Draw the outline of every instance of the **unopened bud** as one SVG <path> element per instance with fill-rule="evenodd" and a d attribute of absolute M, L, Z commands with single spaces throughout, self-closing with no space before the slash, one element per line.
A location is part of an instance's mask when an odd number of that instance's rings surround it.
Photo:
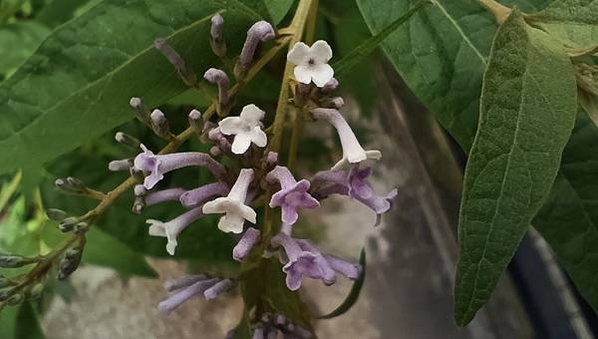
<path fill-rule="evenodd" d="M 0 302 L 4 302 L 10 298 L 14 293 L 14 289 L 11 287 L 7 288 L 0 289 Z"/>
<path fill-rule="evenodd" d="M 114 172 L 121 171 L 128 171 L 132 165 L 132 163 L 131 159 L 124 159 L 120 160 L 114 160 L 110 162 L 109 161 L 108 168 L 109 170 Z"/>
<path fill-rule="evenodd" d="M 141 214 L 146 205 L 145 203 L 145 199 L 142 197 L 136 197 L 133 204 L 132 211 L 133 213 L 137 214 Z"/>
<path fill-rule="evenodd" d="M 136 116 L 140 121 L 149 126 L 151 125 L 151 123 L 149 117 L 149 111 L 143 104 L 142 100 L 138 97 L 132 97 L 129 103 L 133 110 Z"/>
<path fill-rule="evenodd" d="M 23 294 L 21 293 L 17 293 L 13 295 L 6 300 L 6 304 L 13 306 L 21 304 L 24 300 L 25 299 Z"/>
<path fill-rule="evenodd" d="M 134 151 L 139 151 L 141 142 L 136 138 L 125 133 L 121 132 L 117 132 L 115 135 L 115 140 L 119 143 L 133 150 Z"/>
<path fill-rule="evenodd" d="M 209 151 L 212 156 L 218 156 L 222 154 L 222 150 L 217 146 L 212 146 Z"/>
<path fill-rule="evenodd" d="M 335 78 L 333 78 L 327 82 L 321 89 L 320 87 L 320 92 L 324 94 L 328 94 L 332 92 L 338 88 L 339 84 L 338 80 Z"/>
<path fill-rule="evenodd" d="M 39 299 L 42 295 L 44 291 L 45 285 L 42 283 L 37 283 L 29 290 L 28 294 L 30 299 Z"/>
<path fill-rule="evenodd" d="M 72 248 L 67 250 L 62 260 L 60 261 L 58 271 L 58 280 L 64 280 L 70 276 L 78 267 L 81 261 L 82 252 L 80 248 Z"/>
<path fill-rule="evenodd" d="M 165 116 L 163 112 L 156 108 L 150 115 L 152 127 L 155 133 L 159 136 L 165 139 L 170 139 L 171 136 L 169 123 Z"/>
<path fill-rule="evenodd" d="M 59 223 L 58 227 L 60 231 L 66 233 L 72 231 L 77 223 L 79 222 L 79 219 L 75 217 L 68 217 L 64 219 Z"/>
<path fill-rule="evenodd" d="M 223 35 L 223 29 L 224 19 L 219 13 L 211 18 L 210 41 L 210 45 L 215 55 L 221 57 L 225 57 L 227 50 Z"/>
<path fill-rule="evenodd" d="M 143 171 L 140 170 L 135 168 L 136 167 L 130 167 L 130 171 L 129 169 L 130 175 L 137 181 L 135 182 L 141 183 L 143 182 L 145 177 L 144 176 Z"/>
<path fill-rule="evenodd" d="M 87 193 L 87 189 L 81 180 L 77 179 L 73 177 L 68 177 L 65 179 L 60 178 L 55 180 L 55 186 L 61 190 L 66 193 L 77 194 L 83 194 Z"/>
<path fill-rule="evenodd" d="M 136 185 L 134 188 L 134 192 L 135 196 L 140 197 L 142 197 L 146 195 L 147 193 L 147 189 L 142 185 Z"/>
<path fill-rule="evenodd" d="M 197 82 L 197 77 L 193 71 L 187 67 L 184 61 L 180 56 L 168 43 L 165 39 L 156 39 L 154 42 L 154 47 L 160 51 L 169 61 L 175 68 L 177 72 L 183 81 L 189 86 L 194 86 Z"/>
<path fill-rule="evenodd" d="M 11 255 L 0 255 L 0 268 L 17 268 L 30 264 L 35 263 L 37 260 L 33 258 L 27 258 L 19 256 Z"/>
<path fill-rule="evenodd" d="M 230 80 L 225 72 L 219 69 L 211 68 L 206 71 L 204 75 L 204 79 L 218 86 L 219 104 L 221 107 L 225 107 L 229 102 L 229 98 L 228 89 L 230 84 Z"/>
<path fill-rule="evenodd" d="M 343 107 L 345 103 L 344 104 L 344 99 L 341 97 L 334 97 L 330 98 L 325 98 L 321 100 L 320 99 L 320 103 L 321 107 L 339 109 Z"/>
<path fill-rule="evenodd" d="M 51 208 L 47 210 L 46 209 L 46 214 L 49 219 L 52 220 L 57 221 L 61 221 L 66 218 L 68 217 L 68 215 L 65 211 L 58 209 Z"/>
<path fill-rule="evenodd" d="M 203 129 L 203 118 L 202 120 L 201 112 L 195 109 L 194 109 L 189 113 L 188 117 L 188 121 L 191 128 L 192 127 L 195 132 L 200 137 Z"/>
<path fill-rule="evenodd" d="M 235 68 L 235 75 L 239 78 L 243 78 L 249 68 L 253 62 L 254 57 L 257 47 L 260 42 L 265 42 L 275 38 L 275 33 L 271 24 L 265 21 L 260 21 L 252 25 L 248 31 L 246 39 L 243 48 L 241 52 L 239 61 Z"/>
<path fill-rule="evenodd" d="M 74 225 L 74 232 L 78 234 L 85 233 L 89 230 L 89 224 L 86 222 L 80 222 Z"/>

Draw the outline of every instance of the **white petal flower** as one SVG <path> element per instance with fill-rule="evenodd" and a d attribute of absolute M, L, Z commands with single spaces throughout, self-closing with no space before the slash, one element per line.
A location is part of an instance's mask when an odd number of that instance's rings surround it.
<path fill-rule="evenodd" d="M 177 239 L 178 235 L 192 223 L 203 216 L 202 208 L 198 207 L 190 210 L 174 219 L 167 222 L 163 222 L 158 220 L 148 219 L 146 223 L 150 224 L 149 233 L 152 236 L 166 237 L 168 241 L 166 248 L 169 255 L 173 255 L 178 244 Z"/>
<path fill-rule="evenodd" d="M 289 52 L 287 56 L 288 61 L 296 65 L 294 69 L 294 75 L 298 82 L 308 84 L 312 81 L 319 87 L 323 87 L 334 77 L 334 71 L 328 62 L 332 57 L 332 49 L 326 41 L 318 40 L 310 47 L 302 42 L 297 42 Z"/>
<path fill-rule="evenodd" d="M 256 223 L 256 212 L 250 207 L 245 204 L 248 189 L 250 184 L 253 179 L 253 169 L 242 169 L 228 196 L 215 199 L 204 204 L 203 209 L 203 214 L 226 214 L 219 220 L 218 228 L 222 231 L 226 233 L 232 232 L 238 234 L 242 233 L 243 229 L 244 219 L 254 224 Z"/>
<path fill-rule="evenodd" d="M 267 137 L 261 128 L 261 120 L 265 117 L 265 112 L 258 108 L 256 105 L 251 104 L 244 107 L 239 117 L 228 117 L 219 121 L 219 131 L 225 135 L 235 135 L 232 147 L 233 154 L 244 154 L 249 148 L 251 143 L 253 143 L 259 147 L 265 147 L 267 143 Z"/>

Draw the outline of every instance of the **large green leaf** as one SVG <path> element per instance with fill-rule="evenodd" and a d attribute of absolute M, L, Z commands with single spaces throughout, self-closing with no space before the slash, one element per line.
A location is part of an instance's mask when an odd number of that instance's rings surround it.
<path fill-rule="evenodd" d="M 44 339 L 45 336 L 39 322 L 38 315 L 29 302 L 27 302 L 20 305 L 7 307 L 0 312 L 0 338 L 5 339 Z"/>
<path fill-rule="evenodd" d="M 0 50 L 0 75 L 7 77 L 15 71 L 35 50 L 43 40 L 51 31 L 45 26 L 32 21 L 27 22 L 20 22 L 0 27 L 0 46 L 4 46 Z"/>
<path fill-rule="evenodd" d="M 126 245 L 98 228 L 92 228 L 87 236 L 88 240 L 83 258 L 83 262 L 89 264 L 107 267 L 111 268 L 124 275 L 134 275 L 154 278 L 158 275 L 148 264 L 140 253 L 134 251 Z"/>
<path fill-rule="evenodd" d="M 240 49 L 246 30 L 252 22 L 262 18 L 255 10 L 265 8 L 260 0 L 205 0 L 201 1 L 185 0 L 106 0 L 82 15 L 57 28 L 35 53 L 15 74 L 0 85 L 0 148 L 4 150 L 0 155 L 0 173 L 45 162 L 99 136 L 103 133 L 131 118 L 127 105 L 130 96 L 142 96 L 149 106 L 156 106 L 181 93 L 186 89 L 171 66 L 162 55 L 152 47 L 155 38 L 164 37 L 198 73 L 218 63 L 207 43 L 211 16 L 224 10 L 227 42 L 233 51 Z"/>
<path fill-rule="evenodd" d="M 499 29 L 493 44 L 483 84 L 480 111 L 480 122 L 466 169 L 459 224 L 460 255 L 457 267 L 455 294 L 455 317 L 459 325 L 465 325 L 472 319 L 479 308 L 486 302 L 534 217 L 547 197 L 557 174 L 563 150 L 572 131 L 577 111 L 576 82 L 574 69 L 561 45 L 542 31 L 528 26 L 519 11 L 515 10 Z"/>
<path fill-rule="evenodd" d="M 295 0 L 263 0 L 272 18 L 273 24 L 276 25 L 282 21 L 285 17 L 291 8 Z"/>
<path fill-rule="evenodd" d="M 598 312 L 598 153 L 595 148 L 598 143 L 598 128 L 584 115 L 580 114 L 572 137 L 566 147 L 562 161 L 561 169 L 546 204 L 535 219 L 533 223 L 556 252 L 561 262 L 589 304 Z"/>
<path fill-rule="evenodd" d="M 542 11 L 529 16 L 526 20 L 541 27 L 560 39 L 569 48 L 582 50 L 594 48 L 598 47 L 598 18 L 596 15 L 598 12 L 598 1 L 594 0 L 560 0 L 552 3 Z"/>

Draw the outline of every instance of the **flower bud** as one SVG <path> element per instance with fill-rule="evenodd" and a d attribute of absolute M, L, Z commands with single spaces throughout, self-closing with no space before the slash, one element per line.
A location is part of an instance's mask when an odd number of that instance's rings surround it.
<path fill-rule="evenodd" d="M 70 276 L 79 266 L 81 261 L 82 253 L 82 248 L 74 247 L 67 250 L 62 260 L 60 261 L 58 269 L 58 280 L 64 280 Z"/>
<path fill-rule="evenodd" d="M 197 82 L 197 77 L 193 71 L 189 68 L 187 66 L 184 61 L 180 56 L 168 43 L 165 39 L 156 39 L 154 42 L 154 47 L 160 51 L 176 69 L 183 82 L 189 86 L 194 86 Z"/>
<path fill-rule="evenodd" d="M 152 128 L 155 133 L 162 138 L 166 139 L 170 139 L 171 136 L 169 123 L 165 116 L 163 112 L 158 109 L 156 109 L 150 114 Z"/>
<path fill-rule="evenodd" d="M 275 33 L 271 24 L 265 21 L 258 21 L 248 30 L 245 43 L 241 52 L 239 61 L 235 68 L 235 75 L 239 78 L 243 78 L 245 74 L 253 62 L 254 57 L 257 47 L 260 42 L 265 42 L 275 38 Z"/>
<path fill-rule="evenodd" d="M 64 219 L 59 223 L 58 227 L 60 231 L 66 233 L 72 231 L 75 227 L 75 226 L 79 221 L 79 219 L 75 217 L 68 217 Z"/>
<path fill-rule="evenodd" d="M 140 170 L 135 168 L 136 167 L 130 167 L 129 171 L 131 176 L 137 181 L 135 182 L 141 183 L 143 182 L 145 178 L 143 173 L 144 172 Z"/>
<path fill-rule="evenodd" d="M 149 117 L 150 112 L 149 111 L 143 104 L 142 100 L 138 97 L 132 97 L 130 100 L 129 105 L 132 107 L 137 118 L 139 120 L 148 126 L 152 125 L 151 124 Z"/>
<path fill-rule="evenodd" d="M 30 264 L 35 263 L 37 260 L 33 258 L 27 258 L 19 256 L 13 255 L 7 255 L 4 254 L 0 255 L 0 268 L 17 268 Z"/>
<path fill-rule="evenodd" d="M 227 50 L 223 35 L 223 29 L 224 19 L 219 13 L 211 18 L 210 41 L 210 45 L 214 54 L 221 58 L 226 56 L 226 52 Z"/>
<path fill-rule="evenodd" d="M 46 214 L 49 219 L 52 220 L 57 221 L 61 221 L 66 218 L 68 217 L 68 215 L 65 211 L 58 209 L 51 208 L 47 210 L 46 209 Z"/>
<path fill-rule="evenodd" d="M 128 171 L 133 164 L 131 159 L 124 159 L 120 160 L 114 160 L 108 163 L 108 169 L 113 172 L 124 171 Z"/>
<path fill-rule="evenodd" d="M 224 108 L 228 105 L 229 101 L 229 97 L 228 90 L 230 84 L 230 80 L 225 72 L 219 69 L 211 68 L 206 71 L 204 75 L 204 79 L 218 86 L 219 103 L 220 109 Z"/>
<path fill-rule="evenodd" d="M 73 177 L 68 177 L 65 179 L 60 178 L 55 180 L 55 186 L 59 189 L 65 193 L 76 194 L 87 194 L 87 189 L 85 185 L 84 185 L 82 181 Z"/>
<path fill-rule="evenodd" d="M 14 306 L 22 303 L 25 299 L 24 295 L 21 293 L 16 293 L 7 299 L 6 302 L 7 305 Z"/>
<path fill-rule="evenodd" d="M 119 143 L 131 149 L 136 152 L 140 150 L 140 141 L 134 137 L 122 132 L 117 132 L 115 135 L 115 140 Z"/>
<path fill-rule="evenodd" d="M 14 293 L 14 289 L 11 287 L 7 288 L 0 289 L 0 302 L 4 302 L 10 298 Z"/>
<path fill-rule="evenodd" d="M 74 225 L 74 231 L 76 234 L 80 234 L 85 233 L 89 230 L 89 224 L 86 222 L 80 222 Z"/>
<path fill-rule="evenodd" d="M 197 136 L 201 136 L 203 128 L 203 120 L 201 114 L 201 112 L 195 109 L 194 109 L 189 113 L 188 117 L 188 121 L 191 128 L 192 127 Z"/>
<path fill-rule="evenodd" d="M 37 283 L 29 290 L 28 294 L 30 299 L 39 299 L 42 295 L 44 291 L 45 285 L 42 283 Z"/>
<path fill-rule="evenodd" d="M 332 92 L 338 88 L 339 84 L 338 80 L 335 78 L 333 78 L 325 84 L 321 89 L 320 87 L 320 92 L 324 94 L 328 94 Z"/>
<path fill-rule="evenodd" d="M 341 97 L 333 97 L 331 98 L 323 98 L 320 102 L 321 107 L 328 108 L 339 109 L 343 107 L 345 103 L 344 104 L 344 99 Z"/>

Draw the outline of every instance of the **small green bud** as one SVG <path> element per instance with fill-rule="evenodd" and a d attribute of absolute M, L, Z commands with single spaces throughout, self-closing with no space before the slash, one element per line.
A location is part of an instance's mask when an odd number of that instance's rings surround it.
<path fill-rule="evenodd" d="M 64 211 L 59 209 L 51 208 L 47 210 L 46 211 L 46 215 L 47 215 L 49 219 L 56 221 L 61 221 L 68 217 L 68 214 Z"/>
<path fill-rule="evenodd" d="M 25 299 L 24 295 L 21 293 L 16 293 L 6 300 L 6 303 L 11 306 L 14 306 L 22 303 Z"/>
<path fill-rule="evenodd" d="M 79 234 L 82 233 L 86 233 L 89 229 L 89 224 L 86 222 L 80 222 L 76 224 L 75 223 L 74 229 L 75 233 Z"/>
<path fill-rule="evenodd" d="M 134 111 L 137 118 L 138 119 L 142 122 L 148 126 L 151 126 L 151 123 L 149 117 L 150 112 L 149 111 L 145 106 L 142 101 L 141 98 L 136 97 L 132 97 L 129 103 L 132 108 Z"/>
<path fill-rule="evenodd" d="M 60 230 L 61 231 L 65 233 L 72 231 L 75 227 L 76 224 L 79 223 L 79 219 L 75 217 L 68 217 L 61 221 L 58 226 Z"/>
<path fill-rule="evenodd" d="M 119 143 L 135 151 L 139 151 L 141 142 L 137 139 L 134 137 L 122 132 L 117 132 L 115 135 L 115 140 Z"/>
<path fill-rule="evenodd" d="M 30 264 L 34 263 L 36 260 L 29 258 L 25 258 L 20 256 L 10 255 L 0 255 L 0 268 L 16 268 L 24 266 Z"/>
<path fill-rule="evenodd" d="M 79 266 L 81 261 L 82 253 L 82 249 L 75 247 L 67 250 L 62 260 L 60 261 L 58 269 L 58 280 L 64 280 L 70 276 Z"/>
<path fill-rule="evenodd" d="M 77 194 L 83 194 L 87 193 L 87 189 L 81 180 L 73 177 L 68 177 L 64 179 L 61 178 L 55 180 L 55 185 L 56 187 L 66 193 Z"/>
<path fill-rule="evenodd" d="M 9 288 L 0 289 L 0 302 L 4 302 L 8 300 L 14 293 L 14 289 L 11 287 Z"/>

